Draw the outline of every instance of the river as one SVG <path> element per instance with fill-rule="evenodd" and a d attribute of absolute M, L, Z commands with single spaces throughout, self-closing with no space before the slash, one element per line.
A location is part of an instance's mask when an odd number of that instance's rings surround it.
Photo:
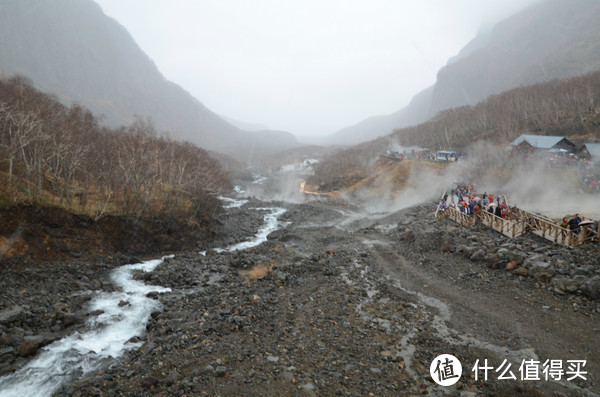
<path fill-rule="evenodd" d="M 150 293 L 170 293 L 171 289 L 158 286 L 148 285 L 133 279 L 137 271 L 151 272 L 168 257 L 164 257 L 140 263 L 126 265 L 113 270 L 110 275 L 111 280 L 120 291 L 111 293 L 95 291 L 88 312 L 100 312 L 99 316 L 92 316 L 86 323 L 87 332 L 81 333 L 77 332 L 42 348 L 38 356 L 16 372 L 0 378 L 0 397 L 50 396 L 64 384 L 82 377 L 110 364 L 123 355 L 126 351 L 139 348 L 141 343 L 132 341 L 134 337 L 142 335 L 152 312 L 160 308 L 160 302 L 146 296 Z M 278 219 L 286 210 L 278 207 L 268 208 L 261 207 L 252 209 L 265 212 L 263 225 L 253 238 L 217 251 L 235 251 L 255 247 L 268 239 L 265 237 L 280 226 Z M 246 204 L 248 200 L 219 197 L 226 203 L 225 208 L 238 208 Z"/>

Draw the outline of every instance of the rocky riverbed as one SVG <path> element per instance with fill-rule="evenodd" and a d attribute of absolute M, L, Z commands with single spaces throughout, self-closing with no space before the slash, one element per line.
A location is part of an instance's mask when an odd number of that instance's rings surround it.
<path fill-rule="evenodd" d="M 136 273 L 137 280 L 170 288 L 171 292 L 149 294 L 162 305 L 152 313 L 145 332 L 130 341 L 140 345 L 97 371 L 63 385 L 55 394 L 68 396 L 157 395 L 436 395 L 594 395 L 600 391 L 600 303 L 599 299 L 600 253 L 598 245 L 572 249 L 556 246 L 534 235 L 509 239 L 482 226 L 462 229 L 448 219 L 438 223 L 432 216 L 432 202 L 390 214 L 362 212 L 359 208 L 314 203 L 294 204 L 251 201 L 238 208 L 231 208 L 222 216 L 214 248 L 230 246 L 254 234 L 262 226 L 264 214 L 251 208 L 271 206 L 286 207 L 281 229 L 270 234 L 268 242 L 240 252 L 180 252 L 148 273 Z M 76 261 L 4 268 L 0 288 L 0 372 L 6 374 L 19 368 L 51 341 L 84 328 L 86 319 L 100 314 L 89 310 L 88 303 L 95 292 L 115 290 L 107 275 L 113 268 L 145 258 L 108 257 L 90 262 Z M 455 355 L 463 364 L 463 375 L 455 386 L 440 387 L 430 377 L 430 365 L 435 357 L 443 353 Z M 547 359 L 558 360 L 568 372 L 567 360 L 585 360 L 583 379 L 544 380 L 543 364 Z M 525 359 L 539 362 L 539 380 L 523 380 L 519 368 Z M 473 365 L 486 360 L 494 367 L 486 381 L 480 371 L 476 380 Z M 505 359 L 517 380 L 500 380 L 497 370 Z"/>

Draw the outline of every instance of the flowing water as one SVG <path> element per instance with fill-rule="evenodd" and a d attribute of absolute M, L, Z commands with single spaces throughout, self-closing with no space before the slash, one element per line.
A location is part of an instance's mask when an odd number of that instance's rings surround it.
<path fill-rule="evenodd" d="M 150 272 L 163 262 L 163 258 L 140 263 L 123 266 L 112 271 L 111 280 L 121 291 L 110 293 L 98 292 L 92 301 L 88 311 L 101 311 L 101 314 L 90 319 L 86 324 L 87 332 L 73 334 L 42 348 L 38 356 L 16 372 L 0 378 L 0 397 L 50 396 L 63 384 L 82 377 L 102 367 L 106 366 L 129 350 L 139 348 L 141 343 L 131 342 L 132 338 L 143 334 L 151 313 L 161 307 L 157 300 L 146 297 L 149 292 L 165 293 L 172 291 L 168 288 L 148 285 L 133 279 L 135 271 Z M 251 248 L 259 245 L 267 240 L 267 235 L 276 230 L 280 224 L 278 219 L 286 210 L 282 208 L 255 208 L 255 210 L 268 211 L 264 218 L 264 224 L 252 239 L 218 251 L 233 251 Z M 237 208 L 243 206 L 248 200 L 232 199 L 223 197 L 222 200 L 228 203 L 224 208 Z"/>
<path fill-rule="evenodd" d="M 165 293 L 171 290 L 158 286 L 150 286 L 133 279 L 134 273 L 138 271 L 150 272 L 163 262 L 164 258 L 142 263 L 127 265 L 114 270 L 111 275 L 112 282 L 122 291 L 109 293 L 98 293 L 91 303 L 90 311 L 102 311 L 103 313 L 88 320 L 86 325 L 89 331 L 82 333 L 77 332 L 45 347 L 37 357 L 15 373 L 0 378 L 0 396 L 5 397 L 41 396 L 50 395 L 64 383 L 96 370 L 112 359 L 120 357 L 127 350 L 138 348 L 141 344 L 128 342 L 135 336 L 143 333 L 151 312 L 159 308 L 159 301 L 146 297 L 149 292 Z"/>

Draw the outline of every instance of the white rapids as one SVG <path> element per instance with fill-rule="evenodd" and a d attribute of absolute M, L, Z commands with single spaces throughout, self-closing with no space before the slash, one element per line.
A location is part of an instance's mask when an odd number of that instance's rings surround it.
<path fill-rule="evenodd" d="M 218 198 L 226 203 L 226 204 L 223 205 L 223 208 L 227 209 L 232 208 L 240 208 L 250 200 L 242 199 L 236 199 L 220 196 L 218 196 Z"/>
<path fill-rule="evenodd" d="M 133 279 L 134 271 L 151 272 L 164 261 L 165 257 L 137 264 L 131 264 L 114 269 L 110 275 L 112 282 L 122 291 L 109 293 L 102 292 L 97 294 L 90 304 L 89 312 L 101 311 L 102 313 L 89 319 L 85 326 L 90 330 L 82 334 L 77 332 L 42 348 L 38 356 L 16 372 L 0 378 L 0 397 L 51 396 L 64 384 L 106 366 L 107 362 L 123 355 L 125 351 L 141 347 L 141 343 L 129 342 L 133 337 L 142 335 L 152 312 L 161 307 L 159 302 L 146 296 L 150 292 L 166 293 L 172 290 L 159 286 L 152 286 Z M 278 219 L 287 209 L 277 207 L 253 208 L 254 210 L 269 211 L 263 218 L 265 223 L 251 239 L 217 251 L 235 251 L 255 247 L 267 241 L 267 236 L 281 225 Z M 237 208 L 246 204 L 247 200 L 221 197 L 227 204 L 224 208 Z"/>
<path fill-rule="evenodd" d="M 129 343 L 131 338 L 144 333 L 146 324 L 152 312 L 161 306 L 159 302 L 146 296 L 149 292 L 170 292 L 169 288 L 148 285 L 133 279 L 134 272 L 138 270 L 148 272 L 154 270 L 165 258 L 123 266 L 112 271 L 111 278 L 114 284 L 122 289 L 118 292 L 100 293 L 90 303 L 90 311 L 103 311 L 103 313 L 88 320 L 86 325 L 90 330 L 82 334 L 77 332 L 44 347 L 38 357 L 14 373 L 0 378 L 0 396 L 5 397 L 40 396 L 50 396 L 64 383 L 83 376 L 103 366 L 107 360 L 117 358 L 122 355 L 125 351 L 140 347 L 140 343 Z"/>
<path fill-rule="evenodd" d="M 287 209 L 276 207 L 270 207 L 266 208 L 255 208 L 253 209 L 269 211 L 263 218 L 265 223 L 257 232 L 254 238 L 230 246 L 226 248 L 218 248 L 214 250 L 217 252 L 230 252 L 252 248 L 257 246 L 267 241 L 267 236 L 272 232 L 278 229 L 281 224 L 278 219 L 281 215 L 285 213 Z M 199 253 L 206 256 L 206 251 L 203 251 Z"/>

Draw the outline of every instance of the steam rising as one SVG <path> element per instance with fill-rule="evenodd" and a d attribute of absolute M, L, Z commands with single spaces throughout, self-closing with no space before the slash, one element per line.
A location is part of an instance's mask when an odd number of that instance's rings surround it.
<path fill-rule="evenodd" d="M 600 195 L 585 191 L 576 166 L 551 168 L 544 159 L 522 161 L 510 155 L 508 149 L 490 143 L 480 142 L 469 148 L 466 156 L 454 163 L 433 165 L 429 162 L 412 161 L 416 165 L 407 171 L 406 179 L 400 184 L 391 179 L 381 178 L 378 185 L 369 187 L 344 196 L 350 202 L 358 202 L 370 214 L 394 212 L 415 205 L 439 200 L 445 190 L 449 192 L 458 183 L 475 183 L 477 194 L 492 193 L 505 195 L 509 205 L 535 212 L 557 219 L 577 213 L 593 219 L 600 219 Z M 395 145 L 393 150 L 403 152 L 403 148 Z"/>

